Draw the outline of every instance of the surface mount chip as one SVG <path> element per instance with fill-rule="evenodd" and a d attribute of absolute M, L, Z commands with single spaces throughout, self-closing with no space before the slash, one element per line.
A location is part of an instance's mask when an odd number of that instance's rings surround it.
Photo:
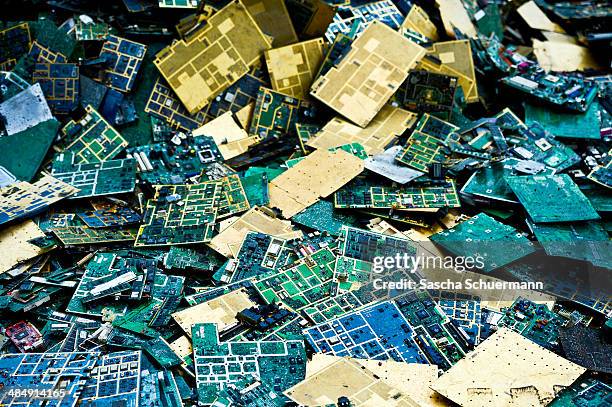
<path fill-rule="evenodd" d="M 259 59 L 262 52 L 270 48 L 271 44 L 242 3 L 236 0 L 232 2 L 211 17 L 205 25 L 187 41 L 183 40 L 177 42 L 158 53 L 154 62 L 189 113 L 194 114 L 208 104 L 221 92 L 242 77 Z"/>
<path fill-rule="evenodd" d="M 373 21 L 359 37 L 354 41 L 349 52 L 333 67 L 324 75 L 318 78 L 313 84 L 310 94 L 356 124 L 362 127 L 368 125 L 406 78 L 409 72 L 425 53 L 425 49 L 406 39 L 383 23 Z"/>

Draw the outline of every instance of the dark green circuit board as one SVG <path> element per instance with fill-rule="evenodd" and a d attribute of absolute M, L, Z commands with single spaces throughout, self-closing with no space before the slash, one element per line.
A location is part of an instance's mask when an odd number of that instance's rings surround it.
<path fill-rule="evenodd" d="M 549 404 L 549 407 L 590 407 L 607 406 L 612 405 L 612 387 L 598 380 L 592 378 L 584 377 L 577 380 L 570 386 L 563 389 L 558 393 L 556 398 Z"/>
<path fill-rule="evenodd" d="M 431 236 L 431 240 L 456 256 L 473 257 L 481 256 L 483 265 L 480 271 L 489 272 L 535 252 L 533 244 L 522 234 L 514 228 L 497 221 L 484 213 L 480 213 L 448 230 L 440 232 Z"/>
<path fill-rule="evenodd" d="M 392 102 L 396 103 L 400 107 L 412 111 L 422 113 L 428 113 L 444 120 L 449 120 L 452 111 L 457 85 L 457 78 L 427 71 L 414 70 L 409 73 L 408 77 L 401 85 L 392 98 Z"/>
<path fill-rule="evenodd" d="M 323 248 L 297 262 L 290 267 L 278 272 L 273 272 L 256 279 L 255 286 L 262 296 L 268 303 L 281 302 L 291 309 L 296 312 L 321 300 L 330 296 L 334 265 L 336 258 L 329 248 Z"/>
<path fill-rule="evenodd" d="M 590 221 L 592 222 L 560 223 L 530 223 L 529 225 L 537 239 L 542 245 L 549 256 L 559 256 L 588 261 L 597 266 L 604 267 L 612 267 L 612 243 L 609 239 L 608 233 L 604 228 L 600 222 Z"/>
<path fill-rule="evenodd" d="M 218 210 L 215 203 L 219 200 L 220 188 L 218 182 L 208 182 L 191 185 L 157 185 L 155 196 L 147 202 L 146 211 L 142 225 L 139 230 L 135 246 L 162 246 L 178 244 L 209 242 L 213 237 Z"/>
<path fill-rule="evenodd" d="M 358 225 L 357 217 L 348 213 L 343 213 L 342 211 L 334 210 L 334 203 L 325 200 L 321 200 L 292 217 L 291 220 L 294 222 L 321 232 L 326 232 L 337 237 L 341 233 L 342 225 Z"/>
<path fill-rule="evenodd" d="M 188 179 L 199 176 L 206 167 L 214 162 L 221 161 L 222 157 L 212 138 L 201 136 L 199 137 L 190 137 L 179 145 L 167 142 L 150 144 L 127 149 L 128 157 L 132 157 L 136 160 L 138 169 L 138 177 L 142 180 L 155 185 L 184 184 Z"/>
<path fill-rule="evenodd" d="M 524 103 L 525 111 L 525 122 L 527 126 L 531 126 L 535 123 L 542 125 L 545 129 L 556 137 L 561 138 L 586 139 L 595 140 L 601 139 L 600 124 L 600 105 L 597 101 L 593 101 L 587 111 L 583 113 L 569 112 L 550 109 L 540 105 L 529 103 Z"/>
<path fill-rule="evenodd" d="M 225 342 L 220 340 L 216 325 L 211 323 L 194 324 L 192 328 L 192 336 L 197 389 L 199 402 L 212 405 L 224 391 L 236 392 L 239 398 L 253 402 L 271 398 L 270 392 L 277 393 L 265 405 L 282 407 L 287 401 L 284 396 L 278 396 L 285 390 L 304 379 L 306 367 L 306 354 L 303 341 L 257 341 Z"/>
<path fill-rule="evenodd" d="M 18 59 L 22 56 L 28 53 L 31 43 L 30 29 L 28 23 L 22 23 L 0 31 L 0 71 L 10 71 L 16 64 Z"/>
<path fill-rule="evenodd" d="M 554 175 L 516 176 L 505 177 L 506 181 L 533 221 L 537 223 L 548 223 L 595 220 L 600 218 L 587 198 L 567 174 Z"/>
<path fill-rule="evenodd" d="M 86 245 L 119 242 L 129 242 L 136 240 L 137 228 L 132 228 L 118 229 L 114 228 L 110 229 L 102 228 L 92 228 L 85 226 L 69 226 L 67 227 L 55 228 L 51 230 L 57 238 L 66 246 Z"/>
<path fill-rule="evenodd" d="M 216 181 L 220 187 L 219 200 L 216 204 L 218 209 L 217 218 L 222 219 L 246 211 L 251 207 L 239 176 L 234 174 L 220 179 Z"/>
<path fill-rule="evenodd" d="M 523 298 L 518 297 L 510 308 L 506 309 L 498 325 L 501 327 L 507 327 L 517 332 L 536 343 L 548 349 L 553 349 L 558 345 L 557 340 L 560 329 L 567 321 L 552 311 L 544 304 L 538 304 Z"/>
<path fill-rule="evenodd" d="M 33 82 L 40 84 L 48 104 L 52 111 L 56 114 L 60 115 L 69 113 L 77 107 L 79 103 L 79 67 L 73 63 L 36 63 L 33 75 Z"/>
<path fill-rule="evenodd" d="M 404 149 L 396 158 L 396 160 L 410 167 L 423 172 L 427 172 L 431 163 L 443 162 L 445 158 L 450 152 L 447 147 L 448 142 L 459 137 L 455 132 L 460 128 L 428 114 L 423 114 L 408 140 Z"/>

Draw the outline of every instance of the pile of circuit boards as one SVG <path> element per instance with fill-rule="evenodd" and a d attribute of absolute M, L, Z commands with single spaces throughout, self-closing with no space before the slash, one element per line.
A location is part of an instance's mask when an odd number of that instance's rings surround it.
<path fill-rule="evenodd" d="M 612 98 L 611 1 L 503 0 L 109 0 L 4 1 L 0 18 L 0 406 L 230 407 L 335 406 L 612 406 L 612 249 Z"/>

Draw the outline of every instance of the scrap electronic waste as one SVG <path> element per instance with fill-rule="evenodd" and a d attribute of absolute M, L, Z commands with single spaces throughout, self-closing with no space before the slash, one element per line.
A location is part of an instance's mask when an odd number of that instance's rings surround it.
<path fill-rule="evenodd" d="M 0 405 L 8 407 L 351 406 L 518 406 L 589 407 L 612 406 L 612 305 L 610 285 L 612 216 L 612 1 L 603 0 L 2 0 L 0 16 Z M 410 267 L 393 262 L 421 258 Z"/>

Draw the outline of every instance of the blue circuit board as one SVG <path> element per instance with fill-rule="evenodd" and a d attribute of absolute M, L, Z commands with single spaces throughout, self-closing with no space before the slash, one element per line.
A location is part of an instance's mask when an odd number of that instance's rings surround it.
<path fill-rule="evenodd" d="M 112 35 L 109 35 L 102 47 L 100 57 L 106 60 L 107 67 L 105 71 L 105 81 L 108 86 L 119 91 L 126 92 L 131 91 L 134 85 L 137 74 L 140 68 L 147 49 L 145 45 Z"/>

